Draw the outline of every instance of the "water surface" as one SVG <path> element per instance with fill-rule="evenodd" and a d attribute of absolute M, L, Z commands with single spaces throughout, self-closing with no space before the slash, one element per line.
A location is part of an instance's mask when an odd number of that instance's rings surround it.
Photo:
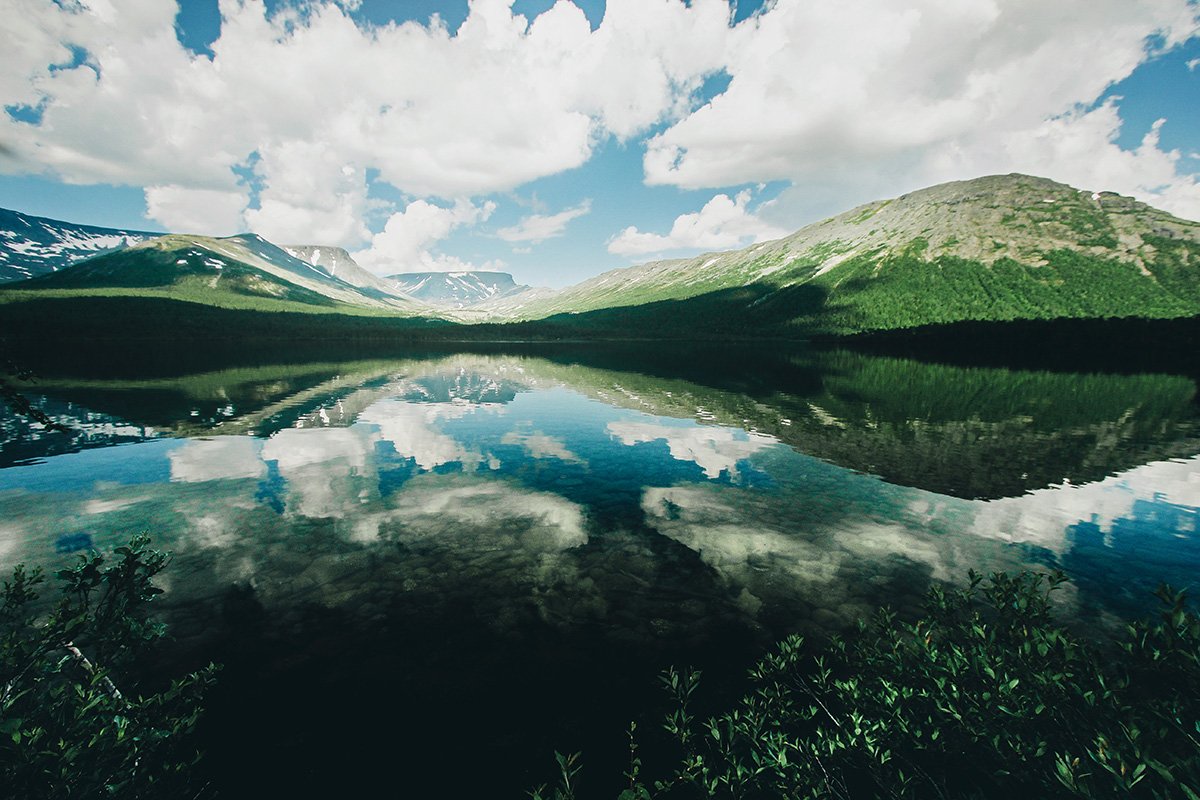
<path fill-rule="evenodd" d="M 172 659 L 178 668 L 214 658 L 226 664 L 205 733 L 218 783 L 231 795 L 335 788 L 347 777 L 414 789 L 432 775 L 454 774 L 464 791 L 511 797 L 549 775 L 551 750 L 584 749 L 597 773 L 619 762 L 624 725 L 651 707 L 655 671 L 669 663 L 701 665 L 714 685 L 739 673 L 770 641 L 793 631 L 816 637 L 839 631 L 884 602 L 912 615 L 931 583 L 961 581 L 969 569 L 1063 568 L 1072 578 L 1062 605 L 1080 624 L 1100 625 L 1143 614 L 1158 581 L 1188 585 L 1200 564 L 1200 418 L 1194 381 L 1187 376 L 1081 374 L 958 368 L 841 352 L 561 350 L 343 356 L 312 362 L 212 363 L 46 365 L 33 399 L 73 431 L 49 434 L 9 414 L 0 425 L 0 565 L 60 562 L 89 547 L 108 548 L 143 529 L 175 554 L 162 604 L 175 638 Z M 249 783 L 232 777 L 244 769 L 260 775 Z"/>

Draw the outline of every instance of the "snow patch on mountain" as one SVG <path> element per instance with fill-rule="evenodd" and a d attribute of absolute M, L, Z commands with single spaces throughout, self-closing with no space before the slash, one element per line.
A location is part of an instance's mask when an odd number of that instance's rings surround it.
<path fill-rule="evenodd" d="M 54 272 L 86 258 L 130 247 L 160 235 L 153 233 L 103 228 L 66 222 L 33 216 L 10 210 L 0 209 L 0 282 L 23 280 Z"/>
<path fill-rule="evenodd" d="M 492 300 L 524 292 L 531 287 L 517 284 L 509 273 L 482 271 L 467 271 L 463 272 L 432 272 L 404 273 L 388 276 L 382 280 L 394 290 L 427 303 L 445 308 L 464 309 Z"/>
<path fill-rule="evenodd" d="M 301 245 L 289 244 L 281 246 L 287 253 L 326 275 L 339 279 L 361 289 L 367 289 L 387 295 L 411 299 L 410 295 L 395 288 L 389 280 L 380 278 L 361 267 L 344 248 L 321 245 Z"/>

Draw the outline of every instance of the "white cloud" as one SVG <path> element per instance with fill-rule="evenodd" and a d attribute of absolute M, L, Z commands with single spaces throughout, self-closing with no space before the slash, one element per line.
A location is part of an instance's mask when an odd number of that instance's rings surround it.
<path fill-rule="evenodd" d="M 1193 176 L 1179 172 L 1156 141 L 1126 157 L 1115 143 L 1120 121 L 1116 115 L 1079 113 L 1148 57 L 1146 38 L 1160 32 L 1168 48 L 1194 34 L 1198 9 L 1184 0 L 1069 0 L 1049 4 L 1026 0 L 917 0 L 901 5 L 884 0 L 863 0 L 851 10 L 834 0 L 780 0 L 766 11 L 736 27 L 729 37 L 724 65 L 731 78 L 727 91 L 650 139 L 644 161 L 647 182 L 697 188 L 783 179 L 795 184 L 772 210 L 772 219 L 787 219 L 790 225 L 858 203 L 944 180 L 1021 169 L 1089 188 L 1118 190 L 1192 216 L 1200 215 Z M 1060 160 L 1065 144 L 1078 143 L 1088 156 Z M 1089 158 L 1104 169 L 1088 171 Z M 1156 184 L 1143 177 L 1154 171 Z"/>
<path fill-rule="evenodd" d="M 218 236 L 231 235 L 241 230 L 243 213 L 249 201 L 246 191 L 231 191 L 208 189 L 197 189 L 174 185 L 145 187 L 147 216 L 159 222 L 170 231 Z"/>
<path fill-rule="evenodd" d="M 484 268 L 474 266 L 457 258 L 433 253 L 430 248 L 458 227 L 471 225 L 487 220 L 495 209 L 495 203 L 489 201 L 477 206 L 468 200 L 458 199 L 449 209 L 421 200 L 410 203 L 403 212 L 393 213 L 381 232 L 372 237 L 368 248 L 353 254 L 354 259 L 362 266 L 379 274 L 389 274 L 424 271 L 461 271 Z M 485 266 L 496 266 L 494 261 Z"/>
<path fill-rule="evenodd" d="M 378 495 L 378 482 L 370 454 L 376 438 L 373 432 L 362 428 L 314 428 L 309 429 L 286 429 L 278 432 L 262 444 L 261 454 L 265 461 L 275 461 L 280 475 L 286 482 L 285 504 L 289 514 L 315 518 L 352 518 L 365 499 L 369 500 Z"/>
<path fill-rule="evenodd" d="M 362 220 L 368 204 L 365 172 L 345 162 L 335 148 L 325 143 L 292 140 L 264 147 L 254 170 L 263 179 L 258 208 L 246 211 L 245 218 L 250 229 L 273 241 L 308 243 L 361 243 L 371 235 Z"/>
<path fill-rule="evenodd" d="M 582 165 L 608 135 L 633 140 L 661 122 L 668 125 L 647 142 L 644 166 L 647 183 L 711 189 L 779 179 L 794 183 L 763 215 L 790 230 L 809 217 L 945 179 L 1022 169 L 1090 188 L 1123 191 L 1187 216 L 1200 216 L 1194 177 L 1154 138 L 1128 156 L 1114 143 L 1121 122 L 1113 110 L 1080 111 L 1149 57 L 1146 42 L 1157 32 L 1167 49 L 1194 35 L 1198 8 L 1186 0 L 915 0 L 899 6 L 889 0 L 779 0 L 733 27 L 727 0 L 609 0 L 603 21 L 594 32 L 580 8 L 564 0 L 531 21 L 513 13 L 510 0 L 472 0 L 465 23 L 453 35 L 441 22 L 359 27 L 346 11 L 356 3 L 313 0 L 269 14 L 264 0 L 221 0 L 222 28 L 210 57 L 189 52 L 176 40 L 174 0 L 98 0 L 84 4 L 11 0 L 1 23 L 8 43 L 0 76 L 0 104 L 43 108 L 40 123 L 20 122 L 0 113 L 0 140 L 9 152 L 0 169 L 56 175 L 65 181 L 173 188 L 146 195 L 153 216 L 167 224 L 198 209 L 181 191 L 245 192 L 238 172 L 256 153 L 264 191 L 242 222 L 279 238 L 358 247 L 366 240 L 367 173 L 417 199 L 472 197 L 505 190 Z M 693 109 L 693 94 L 705 77 L 724 70 L 729 87 L 705 106 Z M 553 216 L 504 230 L 532 237 L 554 229 Z M 225 227 L 234 200 L 216 204 L 208 229 Z M 651 245 L 636 228 L 624 240 L 632 247 Z"/>
<path fill-rule="evenodd" d="M 979 142 L 967 153 L 960 154 L 950 150 L 926 160 L 933 176 L 957 176 L 967 169 L 985 172 L 1016 171 L 1049 176 L 1080 188 L 1117 191 L 1140 198 L 1183 217 L 1200 219 L 1200 184 L 1194 176 L 1182 174 L 1178 168 L 1181 153 L 1161 150 L 1159 136 L 1165 120 L 1159 119 L 1134 150 L 1123 150 L 1113 143 L 1121 125 L 1115 102 L 1109 101 L 1091 111 L 1071 113 L 1048 121 L 1028 131 L 1014 132 L 1000 142 Z"/>
<path fill-rule="evenodd" d="M 511 10 L 511 0 L 473 0 L 464 24 L 452 35 L 440 21 L 359 28 L 345 10 L 354 4 L 307 1 L 300 10 L 284 6 L 269 15 L 264 0 L 221 0 L 222 28 L 209 57 L 191 53 L 176 40 L 174 0 L 108 0 L 79 4 L 19 0 L 4 16 L 7 47 L 0 83 L 0 104 L 45 105 L 40 124 L 22 123 L 0 114 L 0 138 L 16 155 L 4 169 L 55 174 L 67 181 L 234 191 L 240 186 L 236 168 L 260 153 L 259 171 L 266 183 L 260 208 L 247 214 L 247 224 L 292 239 L 355 246 L 364 241 L 365 173 L 374 169 L 381 180 L 416 198 L 456 198 L 498 192 L 579 166 L 608 132 L 627 138 L 680 111 L 680 103 L 718 63 L 729 22 L 725 1 L 612 0 L 597 31 L 571 2 L 560 2 L 531 22 Z M 50 65 L 72 63 L 68 44 L 85 49 L 88 64 L 51 70 Z"/>
<path fill-rule="evenodd" d="M 681 249 L 727 249 L 781 237 L 787 234 L 787 230 L 770 225 L 747 210 L 751 195 L 748 190 L 743 190 L 734 199 L 725 194 L 718 194 L 708 201 L 699 212 L 681 215 L 675 221 L 669 234 L 665 235 L 643 232 L 632 226 L 625 229 L 608 243 L 608 251 L 620 255 L 635 256 Z"/>
<path fill-rule="evenodd" d="M 1197 59 L 1192 59 L 1185 63 L 1189 71 L 1194 71 L 1200 64 L 1200 58 L 1195 58 Z"/>
<path fill-rule="evenodd" d="M 497 237 L 509 242 L 531 242 L 536 244 L 563 234 L 567 225 L 572 221 L 589 213 L 591 206 L 591 200 L 585 200 L 578 205 L 552 215 L 533 214 L 525 217 L 515 226 L 502 228 L 497 231 Z"/>

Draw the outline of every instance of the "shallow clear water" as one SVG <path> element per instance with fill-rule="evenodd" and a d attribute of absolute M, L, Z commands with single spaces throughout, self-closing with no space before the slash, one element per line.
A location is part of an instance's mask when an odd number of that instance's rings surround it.
<path fill-rule="evenodd" d="M 1150 591 L 1160 580 L 1187 586 L 1200 566 L 1200 415 L 1191 378 L 1165 375 L 1077 375 L 957 368 L 842 353 L 640 353 L 593 350 L 539 354 L 470 353 L 242 366 L 147 376 L 130 367 L 47 374 L 34 399 L 75 431 L 48 435 L 10 416 L 4 420 L 0 467 L 0 565 L 59 562 L 88 547 L 108 548 L 143 529 L 174 554 L 163 605 L 182 666 L 214 658 L 227 664 L 206 732 L 219 782 L 254 793 L 239 771 L 257 769 L 264 786 L 334 786 L 347 773 L 414 786 L 427 771 L 458 770 L 447 749 L 466 738 L 482 753 L 474 784 L 511 796 L 548 776 L 551 750 L 585 748 L 599 766 L 618 759 L 625 721 L 646 711 L 656 669 L 668 663 L 696 663 L 717 677 L 735 675 L 770 641 L 794 630 L 818 637 L 841 630 L 883 602 L 913 614 L 932 581 L 961 581 L 969 569 L 1063 568 L 1071 577 L 1063 609 L 1091 625 L 1150 611 Z"/>

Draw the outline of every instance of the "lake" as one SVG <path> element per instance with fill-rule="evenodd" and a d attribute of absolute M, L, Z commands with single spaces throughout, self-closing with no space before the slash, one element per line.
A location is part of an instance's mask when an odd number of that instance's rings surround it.
<path fill-rule="evenodd" d="M 215 783 L 228 797 L 347 792 L 373 785 L 401 797 L 435 779 L 457 796 L 513 797 L 553 776 L 553 751 L 579 751 L 602 788 L 619 784 L 628 721 L 655 726 L 657 673 L 666 665 L 697 665 L 714 697 L 774 640 L 794 631 L 816 639 L 840 632 L 884 603 L 911 617 L 932 584 L 963 581 L 968 570 L 1063 569 L 1071 579 L 1058 601 L 1074 625 L 1103 626 L 1151 613 L 1157 584 L 1192 585 L 1200 563 L 1200 404 L 1194 377 L 1125 370 L 1084 374 L 955 366 L 835 350 L 793 350 L 771 343 L 754 349 L 497 345 L 468 352 L 323 349 L 307 355 L 267 350 L 75 354 L 36 358 L 40 378 L 29 397 L 72 432 L 46 432 L 7 411 L 0 421 L 0 566 L 68 563 L 80 550 L 111 548 L 141 530 L 173 554 L 159 611 L 174 637 L 161 669 L 188 669 L 213 659 L 225 664 L 203 732 Z"/>

